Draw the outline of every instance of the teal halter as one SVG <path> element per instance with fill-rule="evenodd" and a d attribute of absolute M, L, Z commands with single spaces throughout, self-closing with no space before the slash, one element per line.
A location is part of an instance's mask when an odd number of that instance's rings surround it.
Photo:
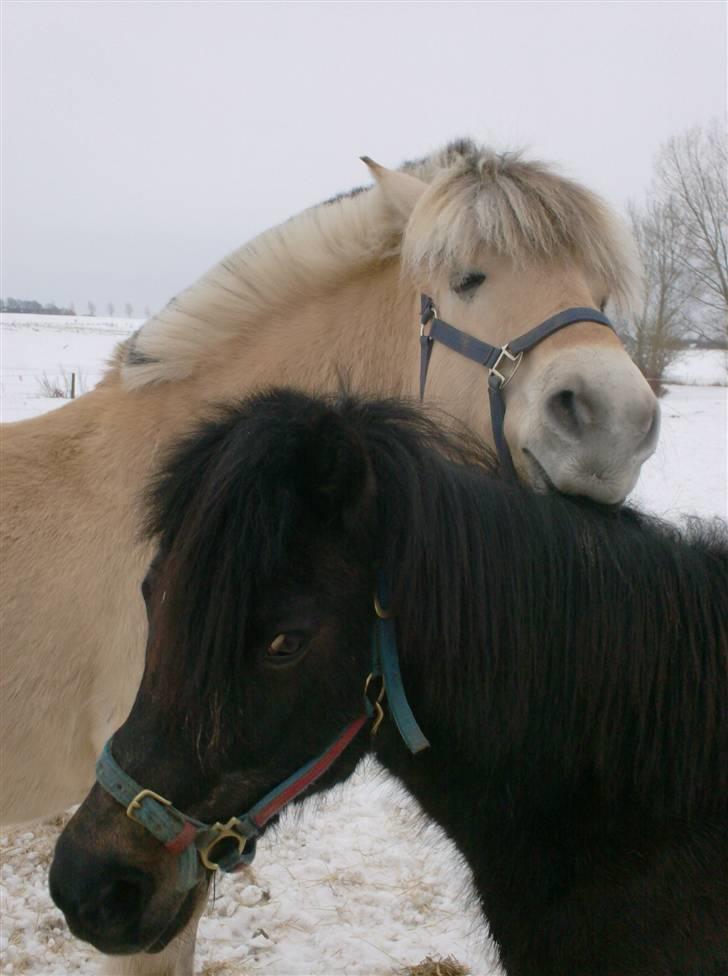
<path fill-rule="evenodd" d="M 126 809 L 127 816 L 145 828 L 179 859 L 177 885 L 178 890 L 185 891 L 194 887 L 204 872 L 202 868 L 231 873 L 252 862 L 255 855 L 257 838 L 265 824 L 284 807 L 308 788 L 333 764 L 368 721 L 373 717 L 372 734 L 376 732 L 384 716 L 382 702 L 386 694 L 390 711 L 401 736 L 410 751 L 415 754 L 429 747 L 429 742 L 422 732 L 407 701 L 400 672 L 394 624 L 388 605 L 388 593 L 381 573 L 374 601 L 376 617 L 372 633 L 372 669 L 365 684 L 363 713 L 345 728 L 322 754 L 307 763 L 267 794 L 247 812 L 224 823 L 207 824 L 183 813 L 162 796 L 143 787 L 120 768 L 111 751 L 112 738 L 106 744 L 96 764 L 96 778 L 101 787 Z M 382 682 L 379 692 L 373 704 L 368 693 L 375 680 Z"/>

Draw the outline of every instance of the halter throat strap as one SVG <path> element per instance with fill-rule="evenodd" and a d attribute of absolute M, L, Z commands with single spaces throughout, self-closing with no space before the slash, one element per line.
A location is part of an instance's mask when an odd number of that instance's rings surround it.
<path fill-rule="evenodd" d="M 427 375 L 434 343 L 438 342 L 465 357 L 487 368 L 492 431 L 495 445 L 502 467 L 507 476 L 515 479 L 515 471 L 510 451 L 504 435 L 505 403 L 502 391 L 515 374 L 525 353 L 549 336 L 570 325 L 580 322 L 591 322 L 613 328 L 612 322 L 601 312 L 591 307 L 572 307 L 557 313 L 501 347 L 492 345 L 469 334 L 438 318 L 433 300 L 429 296 L 421 295 L 420 360 L 420 401 L 424 398 Z"/>

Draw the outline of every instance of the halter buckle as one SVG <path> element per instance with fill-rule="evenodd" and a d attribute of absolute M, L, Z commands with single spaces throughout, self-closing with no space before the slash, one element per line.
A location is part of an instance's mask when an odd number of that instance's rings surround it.
<path fill-rule="evenodd" d="M 495 377 L 499 384 L 499 388 L 502 389 L 508 384 L 515 374 L 520 364 L 523 357 L 523 351 L 514 355 L 508 347 L 508 343 L 501 347 L 498 356 L 493 366 L 489 368 L 489 376 Z M 499 369 L 504 360 L 512 364 L 512 368 L 510 372 L 507 376 Z"/>
<path fill-rule="evenodd" d="M 208 856 L 212 848 L 221 841 L 231 837 L 238 845 L 238 856 L 243 854 L 250 838 L 241 832 L 238 828 L 245 829 L 243 824 L 237 817 L 232 817 L 224 824 L 217 822 L 206 832 L 213 835 L 209 841 L 202 846 L 198 845 L 198 852 L 201 862 L 209 871 L 219 870 L 220 864 L 210 860 Z"/>
<path fill-rule="evenodd" d="M 171 802 L 153 791 L 148 789 L 141 789 L 128 805 L 126 809 L 126 815 L 133 821 L 140 824 L 141 826 L 145 826 L 135 815 L 135 811 L 139 809 L 144 799 L 149 798 L 154 800 L 164 806 L 169 807 L 173 806 Z"/>

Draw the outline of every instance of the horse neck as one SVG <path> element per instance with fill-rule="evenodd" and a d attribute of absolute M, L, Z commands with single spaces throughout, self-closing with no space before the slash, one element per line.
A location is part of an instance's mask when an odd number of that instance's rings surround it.
<path fill-rule="evenodd" d="M 208 377 L 200 377 L 199 386 L 203 397 L 213 387 L 226 395 L 234 395 L 270 385 L 289 385 L 308 391 L 336 391 L 343 382 L 353 390 L 392 395 L 410 394 L 415 388 L 417 364 L 418 320 L 415 288 L 403 282 L 399 260 L 390 260 L 368 267 L 357 267 L 323 294 L 302 295 L 296 305 L 277 311 L 221 348 L 210 364 Z"/>
<path fill-rule="evenodd" d="M 130 391 L 125 388 L 123 373 L 118 364 L 99 387 L 83 398 L 100 436 L 88 445 L 93 457 L 100 459 L 99 440 L 103 453 L 102 477 L 114 484 L 115 493 L 127 486 L 136 495 L 170 442 L 184 435 L 210 413 L 214 403 L 243 398 L 260 389 L 287 384 L 308 391 L 337 391 L 343 382 L 355 391 L 405 395 L 415 390 L 418 328 L 415 288 L 403 283 L 399 261 L 390 260 L 373 265 L 350 268 L 325 294 L 300 295 L 297 305 L 274 309 L 256 321 L 242 324 L 238 333 L 222 343 L 213 343 L 191 376 L 182 379 L 151 383 Z"/>

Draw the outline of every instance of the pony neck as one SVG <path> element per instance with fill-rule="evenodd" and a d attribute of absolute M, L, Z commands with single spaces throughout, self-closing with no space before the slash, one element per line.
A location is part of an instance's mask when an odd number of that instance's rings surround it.
<path fill-rule="evenodd" d="M 721 708 L 728 694 L 728 679 L 722 661 L 728 647 L 728 544 L 707 526 L 679 539 L 674 531 L 630 513 L 605 513 L 465 472 L 460 489 L 438 494 L 435 477 L 427 482 L 434 510 L 416 515 L 427 537 L 420 547 L 405 548 L 399 629 L 402 676 L 410 704 L 433 750 L 413 759 L 386 733 L 381 759 L 397 774 L 404 771 L 419 796 L 417 766 L 427 770 L 425 793 L 436 782 L 451 791 L 461 769 L 464 789 L 475 790 L 483 804 L 501 805 L 506 794 L 524 804 L 558 808 L 577 793 L 616 810 L 626 801 L 666 815 L 686 816 L 715 802 L 709 786 L 727 778 L 718 753 L 728 741 L 728 717 Z"/>

